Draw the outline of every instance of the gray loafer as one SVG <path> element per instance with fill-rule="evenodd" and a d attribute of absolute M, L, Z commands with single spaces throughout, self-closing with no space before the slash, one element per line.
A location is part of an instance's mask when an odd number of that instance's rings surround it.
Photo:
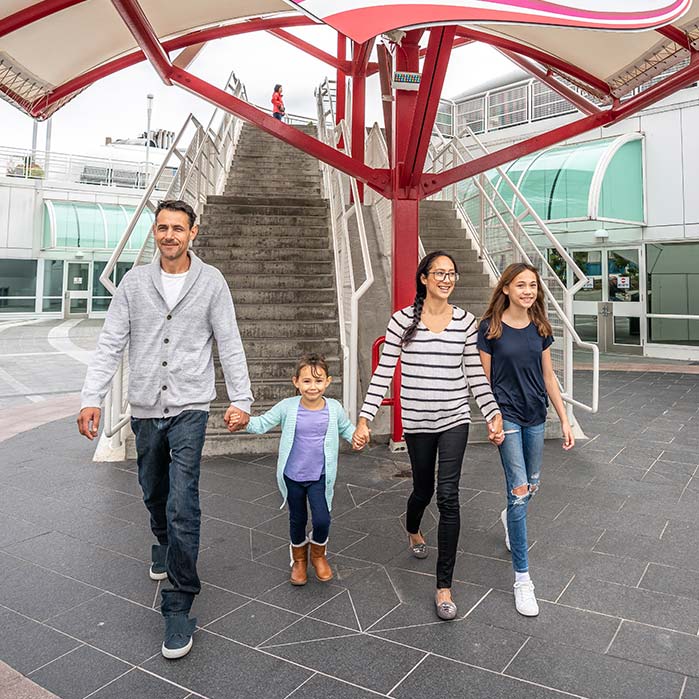
<path fill-rule="evenodd" d="M 448 601 L 438 602 L 435 597 L 436 612 L 438 617 L 443 620 L 452 620 L 456 618 L 457 614 L 457 609 L 456 604 L 452 601 Z"/>

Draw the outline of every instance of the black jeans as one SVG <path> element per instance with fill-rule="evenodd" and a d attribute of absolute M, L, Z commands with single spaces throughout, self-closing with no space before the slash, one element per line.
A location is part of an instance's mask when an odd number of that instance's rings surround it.
<path fill-rule="evenodd" d="M 435 464 L 438 456 L 437 481 L 437 504 L 440 515 L 438 529 L 437 588 L 451 588 L 453 574 L 460 530 L 459 487 L 463 458 L 468 438 L 469 424 L 463 424 L 439 433 L 422 433 L 404 434 L 411 462 L 413 481 L 413 490 L 408 500 L 406 518 L 406 530 L 412 534 L 418 534 L 424 511 L 431 500 L 435 489 Z"/>
<path fill-rule="evenodd" d="M 208 417 L 208 412 L 189 410 L 170 418 L 154 419 L 131 419 L 131 425 L 136 438 L 138 474 L 145 504 L 150 514 L 151 528 L 160 545 L 168 547 L 166 563 L 168 578 L 172 588 L 162 590 L 162 615 L 169 616 L 188 613 L 201 587 L 196 568 L 199 547 L 201 515 L 199 500 L 199 485 L 200 463 Z"/>
<path fill-rule="evenodd" d="M 312 518 L 312 542 L 323 545 L 327 540 L 330 526 L 331 518 L 326 499 L 326 479 L 324 473 L 319 480 L 299 482 L 291 479 L 284 475 L 284 479 L 287 487 L 287 502 L 289 510 L 290 526 L 290 540 L 293 545 L 300 546 L 306 539 L 306 530 L 308 517 L 307 502 L 310 506 Z"/>

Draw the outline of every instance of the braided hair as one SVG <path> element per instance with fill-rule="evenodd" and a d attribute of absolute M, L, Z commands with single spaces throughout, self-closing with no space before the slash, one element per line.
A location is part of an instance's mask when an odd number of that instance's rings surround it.
<path fill-rule="evenodd" d="M 427 254 L 420 262 L 416 271 L 416 294 L 412 306 L 412 310 L 413 318 L 410 324 L 404 331 L 401 341 L 401 345 L 405 346 L 411 342 L 417 331 L 417 327 L 420 321 L 427 292 L 426 287 L 421 278 L 427 275 L 434 260 L 440 257 L 446 257 L 453 263 L 455 271 L 458 272 L 456 263 L 453 257 L 444 251 L 438 250 Z"/>

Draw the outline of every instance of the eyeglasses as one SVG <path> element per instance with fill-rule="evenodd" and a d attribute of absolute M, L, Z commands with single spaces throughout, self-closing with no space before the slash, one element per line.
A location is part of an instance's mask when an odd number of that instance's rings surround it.
<path fill-rule="evenodd" d="M 434 275 L 435 281 L 441 282 L 447 279 L 452 282 L 459 281 L 459 274 L 453 271 L 447 272 L 439 270 L 437 271 L 430 272 L 426 273 Z"/>

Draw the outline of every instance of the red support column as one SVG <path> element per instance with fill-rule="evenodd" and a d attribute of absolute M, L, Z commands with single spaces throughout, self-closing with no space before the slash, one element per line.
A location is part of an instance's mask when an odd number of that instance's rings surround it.
<path fill-rule="evenodd" d="M 394 184 L 392 203 L 392 310 L 395 311 L 412 304 L 415 294 L 414 276 L 418 258 L 419 214 L 419 197 L 416 188 L 399 188 L 408 143 L 410 135 L 418 92 L 396 90 L 393 103 L 392 135 L 393 139 L 392 149 L 393 159 L 391 170 Z M 395 52 L 395 71 L 419 72 L 419 43 L 423 30 L 414 30 L 407 33 Z M 392 413 L 392 443 L 397 444 L 403 441 L 401 412 L 400 407 L 401 371 L 399 362 L 393 381 L 393 395 L 396 399 Z"/>
<path fill-rule="evenodd" d="M 360 44 L 353 42 L 352 70 L 351 131 L 351 150 L 353 158 L 363 164 L 365 160 L 365 120 L 366 98 L 366 74 L 368 59 L 373 47 L 374 40 Z M 358 192 L 360 200 L 363 204 L 364 185 L 358 182 Z"/>

